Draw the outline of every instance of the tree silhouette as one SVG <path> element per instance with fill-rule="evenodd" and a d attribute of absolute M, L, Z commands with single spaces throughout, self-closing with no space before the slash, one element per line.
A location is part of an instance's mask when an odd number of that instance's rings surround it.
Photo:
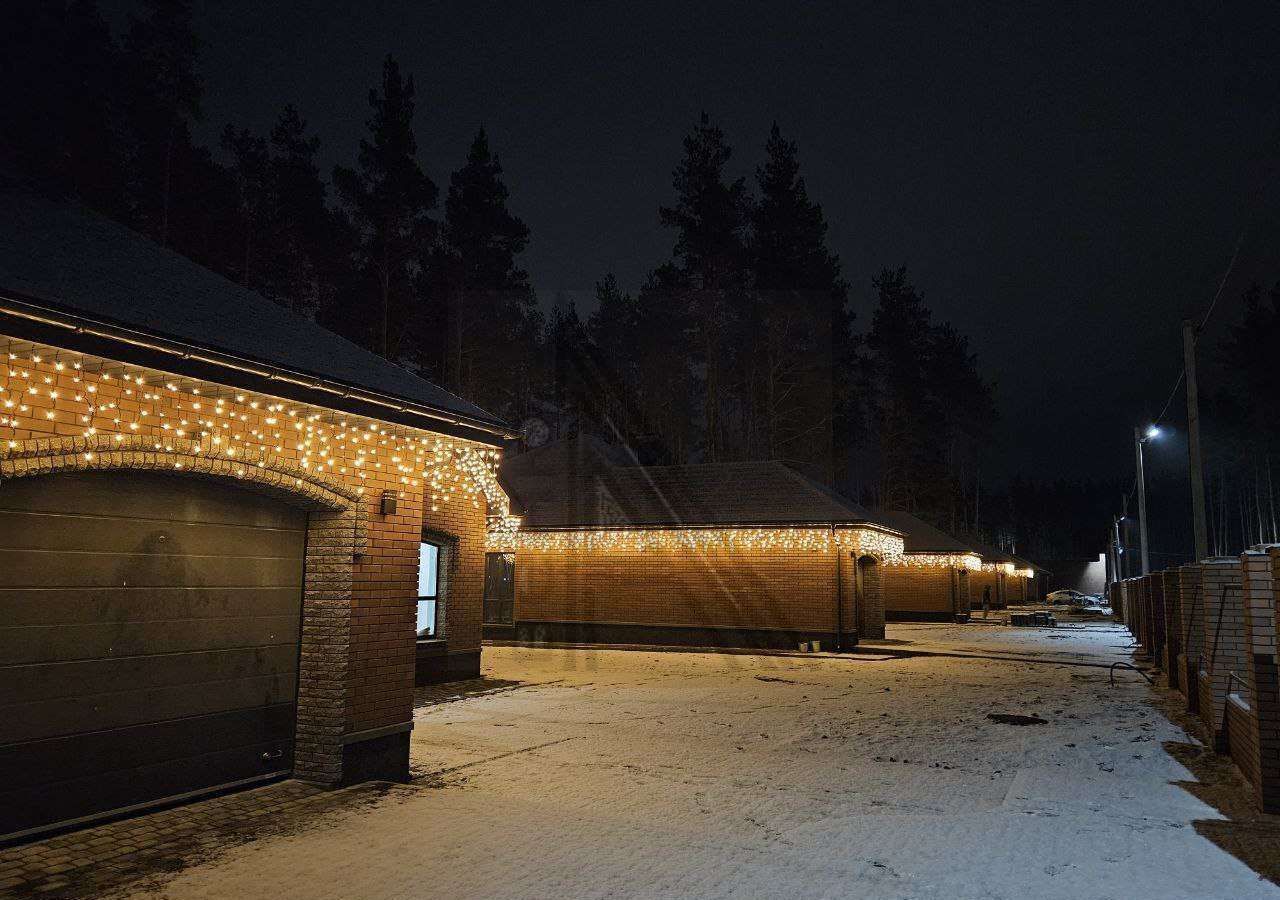
<path fill-rule="evenodd" d="M 357 169 L 335 166 L 332 180 L 338 195 L 350 214 L 358 234 L 356 266 L 362 278 L 329 320 L 336 328 L 388 358 L 397 358 L 416 310 L 414 281 L 424 250 L 434 236 L 436 225 L 428 213 L 436 206 L 438 190 L 416 161 L 417 144 L 413 129 L 415 98 L 413 77 L 402 78 L 397 61 L 389 54 L 384 61 L 380 87 L 369 90 L 368 100 L 373 113 L 367 123 L 370 139 L 361 139 Z M 359 282 L 373 281 L 375 304 L 369 304 Z"/>

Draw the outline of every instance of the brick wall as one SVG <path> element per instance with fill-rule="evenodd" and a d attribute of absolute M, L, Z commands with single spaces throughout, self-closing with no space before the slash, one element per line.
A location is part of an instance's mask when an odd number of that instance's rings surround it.
<path fill-rule="evenodd" d="M 1162 581 L 1161 589 L 1164 611 L 1164 650 L 1161 663 L 1169 686 L 1179 690 L 1182 680 L 1179 673 L 1178 659 L 1181 654 L 1181 619 L 1180 604 L 1181 600 L 1180 573 L 1178 569 L 1166 569 L 1157 575 Z"/>
<path fill-rule="evenodd" d="M 1232 759 L 1256 793 L 1259 787 L 1259 768 L 1257 734 L 1257 716 L 1247 697 L 1232 692 L 1227 698 L 1224 710 L 1225 724 L 1225 741 Z"/>
<path fill-rule="evenodd" d="M 832 641 L 837 628 L 836 596 L 844 597 L 840 617 L 846 636 L 883 637 L 884 609 L 879 563 L 862 569 L 862 608 L 855 601 L 859 591 L 852 556 L 829 549 L 680 548 L 628 549 L 533 549 L 523 546 L 517 550 L 515 619 L 522 634 L 569 633 L 546 625 L 590 625 L 598 635 L 640 633 L 636 628 L 683 629 L 704 633 L 711 630 L 730 632 L 747 630 L 821 636 Z M 610 633 L 606 626 L 636 626 L 630 632 L 616 627 Z"/>
<path fill-rule="evenodd" d="M 1146 576 L 1148 591 L 1152 638 L 1153 642 L 1150 648 L 1151 657 L 1155 665 L 1164 666 L 1167 620 L 1164 593 L 1164 582 L 1162 573 L 1156 572 Z"/>
<path fill-rule="evenodd" d="M 1276 648 L 1276 563 L 1279 558 L 1266 551 L 1251 551 L 1241 555 L 1247 662 L 1247 699 L 1247 715 L 1240 715 L 1245 721 L 1231 734 L 1229 747 L 1233 758 L 1255 787 L 1259 806 L 1266 812 L 1280 811 L 1280 686 L 1277 679 Z"/>
<path fill-rule="evenodd" d="M 1179 606 L 1181 650 L 1178 662 L 1182 690 L 1187 701 L 1189 711 L 1196 712 L 1199 707 L 1198 684 L 1197 680 L 1202 642 L 1202 619 L 1201 565 L 1196 563 L 1182 566 L 1179 571 Z"/>
<path fill-rule="evenodd" d="M 1199 699 L 1201 719 L 1219 747 L 1225 744 L 1224 706 L 1231 672 L 1245 678 L 1247 669 L 1247 646 L 1242 591 L 1241 562 L 1239 558 L 1216 557 L 1204 561 L 1202 565 L 1202 584 L 1203 598 L 1201 623 L 1203 645 L 1199 678 Z"/>
<path fill-rule="evenodd" d="M 950 566 L 890 565 L 883 573 L 885 611 L 889 618 L 941 620 L 950 620 L 958 611 L 969 612 L 969 596 L 960 597 L 962 583 L 969 579 L 959 579 L 957 570 Z"/>
<path fill-rule="evenodd" d="M 389 425 L 215 384 L 184 379 L 83 354 L 25 347 L 0 366 L 0 438 L 11 451 L 54 438 L 154 449 L 144 467 L 153 469 L 170 449 L 193 446 L 203 459 L 217 459 L 225 477 L 250 479 L 262 470 L 307 472 L 315 482 L 345 485 L 362 525 L 358 549 L 340 529 L 314 530 L 321 520 L 313 514 L 307 565 L 307 594 L 349 612 L 342 731 L 349 734 L 409 723 L 412 712 L 418 539 L 424 527 L 458 535 L 460 551 L 447 613 L 449 650 L 479 654 L 486 502 L 455 473 L 447 473 L 448 495 L 424 478 L 414 452 L 432 442 L 460 448 L 480 447 L 425 431 Z M 398 513 L 387 518 L 378 514 L 380 497 L 385 489 L 398 493 Z M 331 634 L 323 618 L 306 619 L 303 626 Z M 314 553 L 327 542 L 346 546 L 343 552 Z M 165 465 L 178 475 L 191 470 L 177 462 Z M 343 670 L 331 660 L 320 667 Z M 300 708 L 300 731 L 308 725 Z M 321 733 L 333 724 L 316 724 Z"/>

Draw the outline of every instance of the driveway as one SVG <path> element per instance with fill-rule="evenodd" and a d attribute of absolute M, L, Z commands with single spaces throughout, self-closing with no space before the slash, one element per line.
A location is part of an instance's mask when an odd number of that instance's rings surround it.
<path fill-rule="evenodd" d="M 1171 781 L 1192 777 L 1161 745 L 1189 739 L 1150 705 L 1151 690 L 1134 672 L 1119 672 L 1112 687 L 1105 664 L 1127 658 L 1128 636 L 1114 624 L 1092 624 L 1051 630 L 966 626 L 894 626 L 884 648 L 955 655 L 820 657 L 497 648 L 484 651 L 491 692 L 451 699 L 447 689 L 418 711 L 412 739 L 416 783 L 317 814 L 304 827 L 230 846 L 133 891 L 137 897 L 403 898 L 688 897 L 1081 898 L 1280 897 L 1279 890 L 1197 833 L 1192 823 L 1218 814 Z"/>

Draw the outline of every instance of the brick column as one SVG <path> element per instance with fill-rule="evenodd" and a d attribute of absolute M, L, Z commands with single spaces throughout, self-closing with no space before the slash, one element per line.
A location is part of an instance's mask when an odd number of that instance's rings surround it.
<path fill-rule="evenodd" d="M 1231 731 L 1230 750 L 1234 761 L 1255 788 L 1258 805 L 1265 812 L 1280 812 L 1280 688 L 1278 684 L 1276 660 L 1276 565 L 1280 558 L 1267 551 L 1249 551 L 1241 555 L 1246 643 L 1248 657 L 1247 696 L 1230 696 L 1227 702 L 1235 707 L 1229 711 L 1239 719 L 1238 727 Z"/>
<path fill-rule="evenodd" d="M 342 738 L 346 725 L 346 711 L 353 686 L 349 671 L 352 582 L 352 558 L 361 550 L 364 537 L 355 507 L 343 513 L 311 513 L 308 523 L 297 714 L 295 761 L 295 774 L 301 778 L 331 784 L 339 782 L 343 774 Z"/>
<path fill-rule="evenodd" d="M 1195 563 L 1181 566 L 1179 583 L 1180 599 L 1179 608 L 1181 633 L 1180 637 L 1181 645 L 1178 663 L 1181 685 L 1189 711 L 1195 712 L 1199 710 L 1198 675 L 1202 644 L 1203 602 L 1201 587 L 1201 564 Z"/>
<path fill-rule="evenodd" d="M 1181 652 L 1180 573 L 1178 569 L 1166 569 L 1158 575 L 1162 581 L 1161 595 L 1164 602 L 1164 650 L 1162 663 L 1169 687 L 1179 689 L 1182 683 L 1178 661 Z"/>
<path fill-rule="evenodd" d="M 1204 561 L 1202 569 L 1203 612 L 1201 665 L 1199 673 L 1200 715 L 1216 750 L 1226 749 L 1225 718 L 1225 704 L 1231 672 L 1244 678 L 1248 669 L 1242 587 L 1242 571 L 1240 558 L 1216 557 Z"/>
<path fill-rule="evenodd" d="M 883 586 L 881 572 L 882 565 L 871 557 L 862 557 L 858 563 L 862 565 L 863 587 L 863 601 L 866 607 L 862 614 L 862 620 L 866 633 L 859 636 L 869 639 L 883 639 L 885 635 L 885 610 Z"/>

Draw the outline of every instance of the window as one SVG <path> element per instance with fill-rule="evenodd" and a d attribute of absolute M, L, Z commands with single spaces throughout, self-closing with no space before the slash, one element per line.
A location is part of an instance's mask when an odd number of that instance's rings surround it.
<path fill-rule="evenodd" d="M 416 633 L 419 638 L 432 638 L 437 636 L 437 613 L 440 567 L 440 545 L 425 541 L 420 543 Z"/>
<path fill-rule="evenodd" d="M 514 553 L 486 553 L 485 587 L 483 605 L 483 619 L 485 624 L 501 624 L 510 625 L 514 623 Z"/>

